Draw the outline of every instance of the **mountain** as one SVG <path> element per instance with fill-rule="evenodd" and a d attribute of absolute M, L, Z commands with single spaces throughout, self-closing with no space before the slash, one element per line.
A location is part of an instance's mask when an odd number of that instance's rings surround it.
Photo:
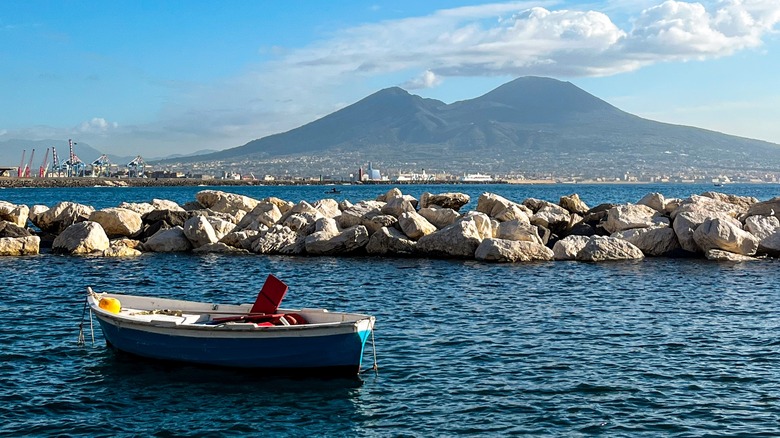
<path fill-rule="evenodd" d="M 778 145 L 697 128 L 657 122 L 629 114 L 567 82 L 541 77 L 521 77 L 478 97 L 449 104 L 413 95 L 398 87 L 384 89 L 338 111 L 295 129 L 254 140 L 242 146 L 204 155 L 164 160 L 160 163 L 222 162 L 222 166 L 239 166 L 252 171 L 287 171 L 301 175 L 355 170 L 369 160 L 387 169 L 409 170 L 421 168 L 453 172 L 532 173 L 582 174 L 587 171 L 622 175 L 626 172 L 658 172 L 667 174 L 700 170 L 747 170 L 776 169 L 780 164 L 780 149 Z"/>

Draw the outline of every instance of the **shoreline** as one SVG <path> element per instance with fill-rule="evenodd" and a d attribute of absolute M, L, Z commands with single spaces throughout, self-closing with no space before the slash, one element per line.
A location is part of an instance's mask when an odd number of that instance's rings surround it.
<path fill-rule="evenodd" d="M 357 185 L 482 185 L 563 185 L 571 186 L 584 185 L 659 185 L 688 184 L 692 185 L 711 184 L 715 187 L 724 187 L 730 185 L 753 184 L 779 184 L 772 182 L 732 182 L 717 186 L 710 182 L 660 182 L 638 181 L 594 181 L 560 182 L 549 180 L 520 180 L 485 182 L 441 181 L 411 182 L 375 181 L 357 183 L 353 182 L 333 181 L 305 181 L 289 180 L 267 181 L 252 180 L 248 181 L 240 180 L 203 180 L 180 178 L 95 178 L 91 177 L 71 178 L 32 178 L 0 177 L 0 189 L 7 188 L 67 188 L 90 187 L 154 187 L 229 186 L 299 186 L 316 185 L 320 186 Z"/>

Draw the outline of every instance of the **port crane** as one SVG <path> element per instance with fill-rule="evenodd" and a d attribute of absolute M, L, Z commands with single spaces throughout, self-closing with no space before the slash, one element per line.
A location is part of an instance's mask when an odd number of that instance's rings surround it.
<path fill-rule="evenodd" d="M 105 153 L 91 163 L 92 169 L 92 176 L 99 177 L 110 177 L 110 169 L 111 163 L 109 159 Z"/>
<path fill-rule="evenodd" d="M 23 166 L 24 166 L 25 159 L 26 153 L 26 148 L 23 152 L 21 160 L 20 165 L 17 170 L 17 176 L 21 178 L 23 176 L 24 172 Z"/>
<path fill-rule="evenodd" d="M 69 138 L 69 159 L 64 165 L 66 168 L 66 176 L 71 177 L 83 176 L 86 166 L 84 162 L 74 153 L 74 149 L 73 147 L 75 143 Z"/>
<path fill-rule="evenodd" d="M 61 176 L 60 171 L 61 173 L 61 170 L 58 156 L 55 147 L 52 147 L 52 161 L 51 172 L 56 174 L 57 177 Z"/>
<path fill-rule="evenodd" d="M 128 168 L 128 177 L 143 177 L 144 175 L 145 162 L 142 157 L 138 155 L 131 161 L 125 166 Z"/>
<path fill-rule="evenodd" d="M 44 158 L 39 168 L 38 175 L 39 178 L 43 178 L 47 176 L 46 171 L 48 167 L 49 148 L 47 148 L 45 154 Z"/>
<path fill-rule="evenodd" d="M 25 166 L 24 171 L 24 177 L 26 178 L 30 178 L 31 176 L 31 170 L 34 157 L 35 153 L 35 149 L 33 148 L 31 152 L 30 158 L 28 164 Z"/>

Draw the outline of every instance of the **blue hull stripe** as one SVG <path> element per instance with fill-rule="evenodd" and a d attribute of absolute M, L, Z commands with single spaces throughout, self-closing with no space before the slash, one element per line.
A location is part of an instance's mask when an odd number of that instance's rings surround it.
<path fill-rule="evenodd" d="M 371 331 L 360 331 L 352 333 L 309 337 L 293 337 L 262 339 L 245 338 L 241 339 L 231 338 L 211 339 L 207 338 L 185 337 L 154 333 L 125 327 L 120 328 L 98 318 L 106 340 L 116 349 L 137 355 L 150 358 L 229 367 L 287 369 L 342 367 L 355 367 L 356 372 L 360 369 L 365 343 Z"/>

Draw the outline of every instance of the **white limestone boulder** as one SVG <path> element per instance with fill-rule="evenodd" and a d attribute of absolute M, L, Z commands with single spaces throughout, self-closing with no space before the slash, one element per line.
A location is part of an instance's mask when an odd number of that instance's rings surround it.
<path fill-rule="evenodd" d="M 599 236 L 592 236 L 581 250 L 577 253 L 576 260 L 581 261 L 599 262 L 604 261 L 632 260 L 636 260 L 644 258 L 642 251 L 634 245 L 625 240 L 611 237 Z"/>
<path fill-rule="evenodd" d="M 267 197 L 259 202 L 265 202 L 270 203 L 276 205 L 279 210 L 282 214 L 286 214 L 295 204 L 293 202 L 287 201 L 277 197 Z"/>
<path fill-rule="evenodd" d="M 180 211 L 186 211 L 179 204 L 173 201 L 161 199 L 154 199 L 150 202 L 154 210 L 159 210 Z"/>
<path fill-rule="evenodd" d="M 535 243 L 542 245 L 542 241 L 539 235 L 537 227 L 518 220 L 512 220 L 514 221 L 503 222 L 499 223 L 496 230 L 495 238 L 504 240 L 519 241 L 526 241 Z"/>
<path fill-rule="evenodd" d="M 288 227 L 277 224 L 265 231 L 261 231 L 258 237 L 252 243 L 250 251 L 261 254 L 277 254 L 296 255 L 305 253 L 305 236 L 299 234 Z"/>
<path fill-rule="evenodd" d="M 732 204 L 736 206 L 739 209 L 740 213 L 745 213 L 749 210 L 750 206 L 758 202 L 758 199 L 754 197 L 733 195 L 734 194 L 727 194 L 716 192 L 706 192 L 701 194 L 701 196 L 711 198 L 721 202 Z"/>
<path fill-rule="evenodd" d="M 777 217 L 780 216 L 780 197 L 775 197 L 767 201 L 757 202 L 749 206 L 747 213 L 746 212 L 747 216 L 753 216 L 757 215 L 768 216 L 773 216 Z"/>
<path fill-rule="evenodd" d="M 93 207 L 72 202 L 60 202 L 51 208 L 36 215 L 31 218 L 34 224 L 43 231 L 58 234 L 62 231 L 75 223 L 88 220 L 91 214 L 95 211 Z"/>
<path fill-rule="evenodd" d="M 207 244 L 216 242 L 219 240 L 217 237 L 212 225 L 211 225 L 206 217 L 202 216 L 193 216 L 184 223 L 183 230 L 184 235 L 191 242 L 193 249 Z"/>
<path fill-rule="evenodd" d="M 680 245 L 673 229 L 667 226 L 656 226 L 645 228 L 634 228 L 614 233 L 610 236 L 625 240 L 631 243 L 637 247 L 647 256 L 662 256 L 667 255 L 680 248 Z"/>
<path fill-rule="evenodd" d="M 260 201 L 243 195 L 214 190 L 204 190 L 196 193 L 196 199 L 204 208 L 208 208 L 215 211 L 235 215 L 240 211 L 245 214 L 253 210 Z"/>
<path fill-rule="evenodd" d="M 242 218 L 236 226 L 237 231 L 246 229 L 257 230 L 259 225 L 270 227 L 277 223 L 282 218 L 283 214 L 276 204 L 266 201 L 261 201 L 248 213 Z"/>
<path fill-rule="evenodd" d="M 517 262 L 546 261 L 553 260 L 554 255 L 552 250 L 538 243 L 526 241 L 519 241 L 490 238 L 482 241 L 475 251 L 475 257 L 477 260 L 498 262 Z"/>
<path fill-rule="evenodd" d="M 178 226 L 172 228 L 159 231 L 152 236 L 143 244 L 144 251 L 161 252 L 183 252 L 192 250 L 192 245 L 190 241 L 185 235 L 182 227 Z"/>
<path fill-rule="evenodd" d="M 476 219 L 471 217 L 460 220 L 440 230 L 422 237 L 417 242 L 417 251 L 421 254 L 428 256 L 435 257 L 473 258 L 476 250 L 483 239 L 480 235 Z"/>
<path fill-rule="evenodd" d="M 366 246 L 366 253 L 374 255 L 409 255 L 414 254 L 416 246 L 416 242 L 410 239 L 404 234 L 398 230 L 392 227 L 382 227 L 371 235 Z"/>
<path fill-rule="evenodd" d="M 759 239 L 732 222 L 715 218 L 713 219 L 707 219 L 700 225 L 696 229 L 693 234 L 694 241 L 701 250 L 705 252 L 712 249 L 717 249 L 726 251 L 737 254 L 751 256 L 757 253 L 759 243 Z"/>
<path fill-rule="evenodd" d="M 759 259 L 749 256 L 738 254 L 733 253 L 726 251 L 715 249 L 711 249 L 705 252 L 705 256 L 708 260 L 719 261 L 741 262 L 750 261 L 755 261 Z"/>
<path fill-rule="evenodd" d="M 375 216 L 382 214 L 382 208 L 386 203 L 379 201 L 361 201 L 345 209 L 342 209 L 342 213 L 337 220 L 340 227 L 344 229 L 363 224 L 363 221 L 369 220 Z"/>
<path fill-rule="evenodd" d="M 587 244 L 590 239 L 585 236 L 571 235 L 555 242 L 552 249 L 554 260 L 575 260 L 578 253 Z"/>
<path fill-rule="evenodd" d="M 607 220 L 603 225 L 606 230 L 611 233 L 637 228 L 646 228 L 661 225 L 669 225 L 669 220 L 660 213 L 652 208 L 644 205 L 626 204 L 615 206 L 608 210 L 607 215 Z"/>
<path fill-rule="evenodd" d="M 774 216 L 754 215 L 746 218 L 745 222 L 744 229 L 752 234 L 759 239 L 763 239 L 774 233 L 780 229 L 780 219 Z"/>
<path fill-rule="evenodd" d="M 118 208 L 128 209 L 137 213 L 142 216 L 156 209 L 152 204 L 144 202 L 142 203 L 123 202 L 118 205 Z"/>
<path fill-rule="evenodd" d="M 401 214 L 398 219 L 399 226 L 406 236 L 413 240 L 417 240 L 424 236 L 434 232 L 438 229 L 421 215 L 414 211 L 408 211 Z"/>
<path fill-rule="evenodd" d="M 656 192 L 652 192 L 647 194 L 640 199 L 635 205 L 643 205 L 651 208 L 654 210 L 663 214 L 665 212 L 666 200 L 664 195 L 660 193 Z"/>
<path fill-rule="evenodd" d="M 206 216 L 206 218 L 210 225 L 211 225 L 218 240 L 222 239 L 223 237 L 235 229 L 236 225 L 232 222 L 212 216 Z"/>
<path fill-rule="evenodd" d="M 339 203 L 334 199 L 322 199 L 313 203 L 312 206 L 324 217 L 332 218 L 336 218 L 341 215 L 341 211 L 339 208 Z"/>
<path fill-rule="evenodd" d="M 68 227 L 59 234 L 55 239 L 52 245 L 52 252 L 78 255 L 89 254 L 102 254 L 103 251 L 109 248 L 110 244 L 108 237 L 99 223 L 90 221 L 85 221 L 73 224 Z"/>
<path fill-rule="evenodd" d="M 440 229 L 452 224 L 462 216 L 455 210 L 451 208 L 440 207 L 432 203 L 431 205 L 420 209 L 418 213 L 438 229 Z"/>
<path fill-rule="evenodd" d="M 421 195 L 419 204 L 421 209 L 436 206 L 442 208 L 448 208 L 458 212 L 462 207 L 470 202 L 470 196 L 466 194 L 453 192 L 454 193 L 448 193 L 432 194 L 428 192 L 425 192 Z"/>
<path fill-rule="evenodd" d="M 129 237 L 137 234 L 142 230 L 143 223 L 141 214 L 132 210 L 124 208 L 105 208 L 107 209 L 97 210 L 90 214 L 89 219 L 91 221 L 99 223 L 108 236 L 122 236 Z"/>
<path fill-rule="evenodd" d="M 570 213 L 564 208 L 554 204 L 548 203 L 537 210 L 530 219 L 531 224 L 544 227 L 553 230 L 558 230 L 565 229 L 568 225 L 571 219 Z"/>
<path fill-rule="evenodd" d="M 381 209 L 381 213 L 387 215 L 391 215 L 398 218 L 405 212 L 416 212 L 414 205 L 410 202 L 402 197 L 396 197 L 389 200 Z"/>
<path fill-rule="evenodd" d="M 575 193 L 570 195 L 560 197 L 559 204 L 562 208 L 566 209 L 569 213 L 573 213 L 581 215 L 585 215 L 589 210 L 589 208 L 585 202 L 581 200 L 578 194 Z"/>
<path fill-rule="evenodd" d="M 0 256 L 15 256 L 34 255 L 39 254 L 40 248 L 40 237 L 36 236 L 26 236 L 22 237 L 4 237 L 0 238 Z"/>
<path fill-rule="evenodd" d="M 693 237 L 695 229 L 702 224 L 705 220 L 717 218 L 723 221 L 727 221 L 739 227 L 742 224 L 731 216 L 731 213 L 721 211 L 717 212 L 713 212 L 706 210 L 706 206 L 701 204 L 686 204 L 689 206 L 695 205 L 695 208 L 687 207 L 685 211 L 676 215 L 672 223 L 672 227 L 679 241 L 681 248 L 689 252 L 703 252 L 696 243 Z M 675 211 L 679 211 L 682 207 Z"/>
<path fill-rule="evenodd" d="M 335 233 L 334 232 L 335 221 L 324 217 L 322 221 L 333 221 L 323 226 L 323 229 L 312 234 L 306 237 L 305 242 L 305 249 L 308 254 L 317 255 L 333 255 L 348 254 L 364 247 L 369 242 L 369 236 L 365 226 L 361 225 L 354 226 L 339 232 L 336 228 Z"/>
<path fill-rule="evenodd" d="M 30 214 L 30 210 L 28 206 L 23 204 L 17 205 L 4 201 L 0 201 L 0 220 L 4 221 L 8 221 L 20 227 L 25 227 Z"/>

